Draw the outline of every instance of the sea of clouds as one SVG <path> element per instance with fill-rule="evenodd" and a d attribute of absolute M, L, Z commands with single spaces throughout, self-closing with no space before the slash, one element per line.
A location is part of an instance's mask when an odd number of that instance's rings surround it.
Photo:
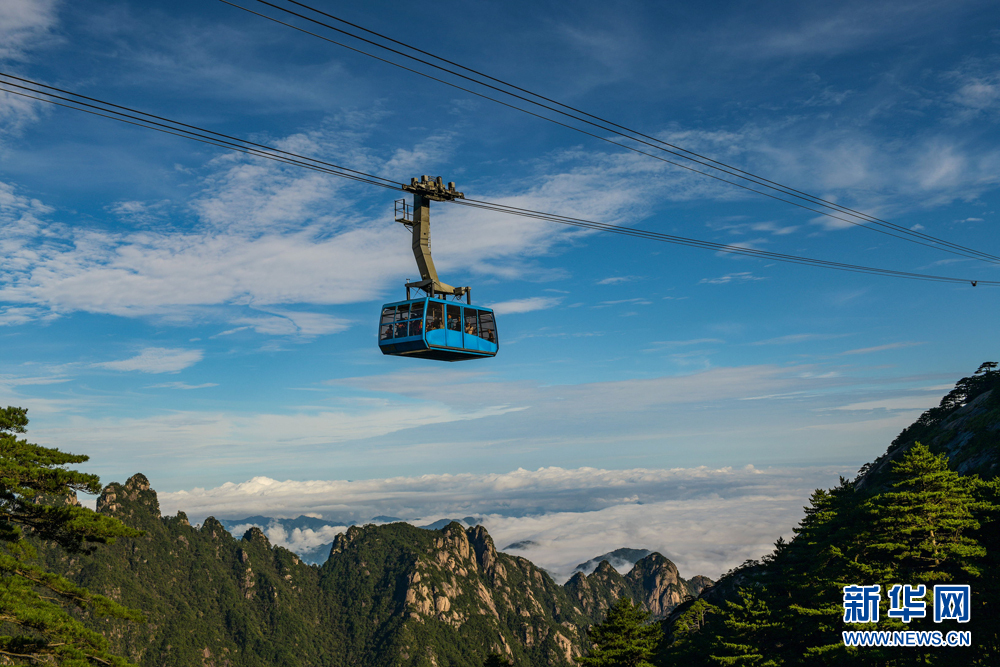
<path fill-rule="evenodd" d="M 210 515 L 233 520 L 254 515 L 290 519 L 303 515 L 323 519 L 327 525 L 311 528 L 289 528 L 276 521 L 261 525 L 271 542 L 299 552 L 316 550 L 354 523 L 370 523 L 378 517 L 394 517 L 422 526 L 439 519 L 472 517 L 487 528 L 500 550 L 518 542 L 523 545 L 508 550 L 550 571 L 557 580 L 564 581 L 577 564 L 618 547 L 646 548 L 663 554 L 676 563 L 685 578 L 700 574 L 714 578 L 747 559 L 765 555 L 779 536 L 790 537 L 814 488 L 835 486 L 839 475 L 849 476 L 853 471 L 830 467 L 770 468 L 740 467 L 612 470 L 549 467 L 496 474 L 441 474 L 352 481 L 342 480 L 281 481 L 259 476 L 245 482 L 159 494 L 164 514 L 184 510 L 194 522 Z M 233 527 L 235 534 L 263 521 L 256 521 Z"/>

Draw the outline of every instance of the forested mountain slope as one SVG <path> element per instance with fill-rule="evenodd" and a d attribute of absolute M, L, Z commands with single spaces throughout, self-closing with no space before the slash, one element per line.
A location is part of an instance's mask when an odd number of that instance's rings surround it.
<path fill-rule="evenodd" d="M 959 381 L 938 407 L 927 411 L 893 441 L 885 455 L 863 468 L 856 481 L 843 480 L 836 488 L 815 491 L 791 542 L 777 541 L 773 553 L 735 569 L 695 599 L 677 606 L 664 624 L 666 635 L 659 664 L 692 666 L 729 664 L 792 665 L 1000 665 L 1000 477 L 1000 374 L 995 363 L 985 363 L 972 376 Z M 849 630 L 970 632 L 971 647 L 845 647 L 842 633 Z M 933 621 L 933 585 L 969 585 L 972 593 L 969 622 Z M 846 624 L 843 586 L 880 586 L 882 599 L 878 623 Z M 889 616 L 888 592 L 896 584 L 926 587 L 927 616 L 904 621 Z"/>
<path fill-rule="evenodd" d="M 452 523 L 439 530 L 422 529 L 403 523 L 354 527 L 336 538 L 329 558 L 322 566 L 308 565 L 286 549 L 272 546 L 260 530 L 252 527 L 241 539 L 234 538 L 219 522 L 209 517 L 201 527 L 192 527 L 184 515 L 161 517 L 157 497 L 141 473 L 122 484 L 110 484 L 98 500 L 98 510 L 146 531 L 145 537 L 121 540 L 90 555 L 69 557 L 50 544 L 40 550 L 48 565 L 76 582 L 143 611 L 150 621 L 144 626 L 120 621 L 89 620 L 110 638 L 115 649 L 145 667 L 205 665 L 259 667 L 276 665 L 381 667 L 439 665 L 479 667 L 491 651 L 509 656 L 519 665 L 568 665 L 587 648 L 586 631 L 623 593 L 661 618 L 686 597 L 695 595 L 710 581 L 700 576 L 689 582 L 681 579 L 674 564 L 659 554 L 648 555 L 624 576 L 603 562 L 591 576 L 579 574 L 562 587 L 526 559 L 497 552 L 486 529 Z"/>
<path fill-rule="evenodd" d="M 921 442 L 936 454 L 948 456 L 951 468 L 964 475 L 977 474 L 984 478 L 992 478 L 1000 474 L 1000 373 L 995 362 L 986 362 L 972 376 L 959 380 L 954 389 L 944 396 L 938 406 L 923 413 L 915 423 L 903 430 L 891 444 L 884 455 L 862 468 L 856 481 L 859 490 L 875 487 L 883 483 L 891 468 L 891 463 L 907 452 L 916 442 Z"/>

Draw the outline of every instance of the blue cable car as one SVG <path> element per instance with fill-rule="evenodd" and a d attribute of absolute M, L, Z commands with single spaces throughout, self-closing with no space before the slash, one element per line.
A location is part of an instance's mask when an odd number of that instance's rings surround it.
<path fill-rule="evenodd" d="M 439 278 L 430 253 L 430 201 L 449 201 L 464 198 L 463 193 L 456 191 L 454 182 L 445 187 L 441 177 L 432 180 L 426 174 L 419 182 L 415 178 L 401 189 L 414 193 L 412 210 L 403 199 L 396 202 L 396 220 L 411 231 L 413 252 L 422 280 L 406 283 L 406 300 L 383 305 L 378 332 L 378 345 L 383 354 L 446 361 L 454 361 L 494 357 L 498 351 L 498 337 L 494 311 L 488 308 L 471 305 L 471 287 L 455 287 L 442 282 Z M 411 288 L 426 292 L 426 297 L 411 299 Z M 448 296 L 458 299 L 464 296 L 467 303 L 448 301 Z"/>
<path fill-rule="evenodd" d="M 494 314 L 492 309 L 447 301 L 436 298 L 426 297 L 383 305 L 379 330 L 379 347 L 383 354 L 412 357 L 444 361 L 456 361 L 496 356 L 498 349 L 498 339 Z"/>

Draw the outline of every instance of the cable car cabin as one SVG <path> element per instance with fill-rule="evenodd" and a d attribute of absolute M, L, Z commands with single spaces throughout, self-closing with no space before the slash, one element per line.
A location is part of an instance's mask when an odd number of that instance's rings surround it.
<path fill-rule="evenodd" d="M 498 339 L 494 314 L 491 309 L 430 298 L 422 298 L 383 305 L 379 330 L 379 346 L 383 354 L 449 361 L 494 357 L 498 350 Z"/>

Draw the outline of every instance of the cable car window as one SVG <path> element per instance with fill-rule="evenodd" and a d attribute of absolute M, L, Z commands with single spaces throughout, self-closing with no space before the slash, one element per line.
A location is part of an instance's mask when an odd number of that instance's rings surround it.
<path fill-rule="evenodd" d="M 454 331 L 462 331 L 461 322 L 460 306 L 448 305 L 447 308 L 447 329 Z"/>
<path fill-rule="evenodd" d="M 392 306 L 382 308 L 381 324 L 388 324 L 394 320 L 396 308 Z"/>
<path fill-rule="evenodd" d="M 423 319 L 412 319 L 409 323 L 409 336 L 421 336 L 423 333 Z"/>
<path fill-rule="evenodd" d="M 465 308 L 465 333 L 476 336 L 480 335 L 478 319 L 478 310 L 471 308 Z"/>
<path fill-rule="evenodd" d="M 443 327 L 443 304 L 440 303 L 430 302 L 427 311 L 427 330 L 430 331 L 444 328 Z"/>
<path fill-rule="evenodd" d="M 398 307 L 398 311 L 396 321 L 404 321 L 409 319 L 409 304 L 404 304 L 399 306 Z"/>
<path fill-rule="evenodd" d="M 420 318 L 424 317 L 423 316 L 424 302 L 420 302 L 412 303 L 410 306 L 410 319 Z"/>
<path fill-rule="evenodd" d="M 490 342 L 495 344 L 497 341 L 496 328 L 494 319 L 494 315 L 492 312 L 480 311 L 480 315 L 481 337 Z"/>
<path fill-rule="evenodd" d="M 387 340 L 393 337 L 393 324 L 381 324 L 380 329 L 379 340 Z"/>

